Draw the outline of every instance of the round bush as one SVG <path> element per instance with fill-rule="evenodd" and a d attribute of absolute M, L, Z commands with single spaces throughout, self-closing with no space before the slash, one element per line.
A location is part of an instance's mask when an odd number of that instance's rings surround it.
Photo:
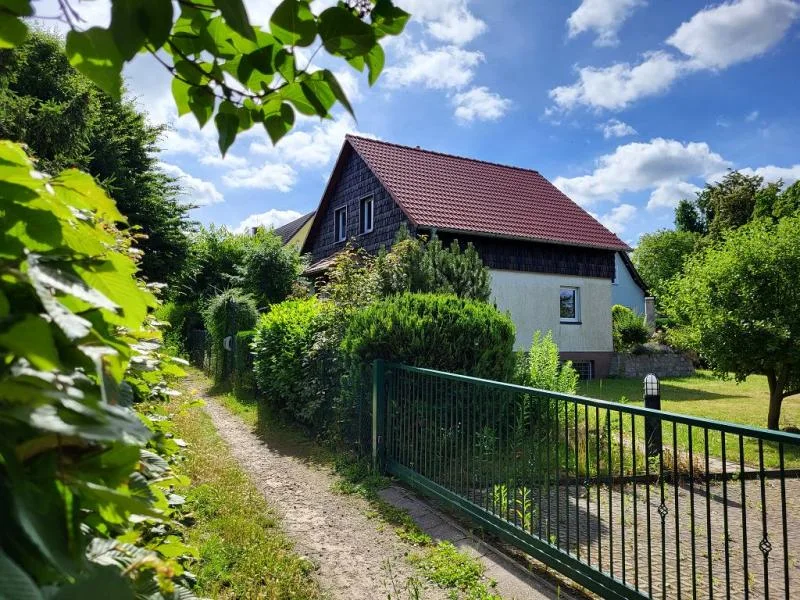
<path fill-rule="evenodd" d="M 650 331 L 646 324 L 642 315 L 639 315 L 629 308 L 621 305 L 614 305 L 612 308 L 612 330 L 614 349 L 616 351 L 625 351 L 647 342 L 650 335 Z"/>
<path fill-rule="evenodd" d="M 375 302 L 352 316 L 342 343 L 342 348 L 351 358 L 363 363 L 368 363 L 377 358 L 418 366 L 471 375 L 491 379 L 510 381 L 514 374 L 516 359 L 513 349 L 515 336 L 513 324 L 509 316 L 486 303 L 448 295 L 407 293 Z"/>
<path fill-rule="evenodd" d="M 271 408 L 288 412 L 291 417 L 302 423 L 313 424 L 315 414 L 310 414 L 304 401 L 304 384 L 309 372 L 307 357 L 311 354 L 316 335 L 324 325 L 323 316 L 327 308 L 325 303 L 313 297 L 307 299 L 286 301 L 272 306 L 271 310 L 259 318 L 253 342 L 254 364 L 257 388 L 264 394 L 265 401 Z"/>

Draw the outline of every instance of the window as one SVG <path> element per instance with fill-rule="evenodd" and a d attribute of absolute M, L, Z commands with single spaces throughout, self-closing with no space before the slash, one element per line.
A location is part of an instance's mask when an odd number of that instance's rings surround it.
<path fill-rule="evenodd" d="M 346 228 L 347 220 L 346 207 L 342 207 L 335 210 L 334 214 L 335 234 L 335 242 L 343 242 L 346 238 Z"/>
<path fill-rule="evenodd" d="M 583 360 L 576 360 L 572 362 L 573 367 L 578 374 L 580 380 L 589 380 L 593 379 L 594 371 L 594 366 L 593 361 Z"/>
<path fill-rule="evenodd" d="M 560 318 L 561 322 L 570 323 L 580 323 L 580 308 L 579 304 L 580 300 L 579 292 L 579 288 L 575 287 L 561 287 L 560 292 Z"/>
<path fill-rule="evenodd" d="M 367 233 L 373 230 L 373 197 L 362 198 L 360 202 L 360 228 L 359 230 L 361 234 Z"/>

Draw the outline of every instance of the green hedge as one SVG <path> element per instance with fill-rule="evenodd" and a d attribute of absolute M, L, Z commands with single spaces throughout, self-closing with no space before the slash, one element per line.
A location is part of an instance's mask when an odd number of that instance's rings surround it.
<path fill-rule="evenodd" d="M 254 393 L 256 388 L 255 384 L 254 367 L 252 345 L 255 335 L 255 330 L 239 331 L 234 338 L 233 355 L 233 366 L 231 376 L 231 381 L 234 393 L 250 396 Z"/>
<path fill-rule="evenodd" d="M 513 350 L 515 336 L 514 327 L 510 317 L 488 304 L 451 295 L 417 294 L 406 293 L 379 301 L 354 314 L 345 333 L 342 347 L 348 356 L 362 363 L 368 363 L 377 358 L 497 380 L 510 381 L 513 377 L 517 360 Z"/>
<path fill-rule="evenodd" d="M 308 357 L 311 353 L 316 334 L 321 331 L 325 322 L 323 316 L 326 310 L 326 304 L 315 298 L 292 300 L 273 305 L 269 313 L 262 315 L 258 322 L 253 342 L 255 375 L 258 389 L 264 396 L 264 400 L 271 408 L 286 412 L 295 420 L 308 425 L 314 425 L 317 417 L 315 410 L 310 409 L 306 399 L 304 385 L 309 373 Z"/>
<path fill-rule="evenodd" d="M 258 311 L 255 302 L 252 297 L 237 289 L 229 289 L 213 297 L 203 312 L 203 318 L 208 336 L 211 360 L 210 370 L 216 383 L 223 382 L 230 376 L 233 370 L 234 363 L 232 350 L 224 350 L 224 338 L 235 336 L 238 332 L 253 329 L 258 318 Z"/>

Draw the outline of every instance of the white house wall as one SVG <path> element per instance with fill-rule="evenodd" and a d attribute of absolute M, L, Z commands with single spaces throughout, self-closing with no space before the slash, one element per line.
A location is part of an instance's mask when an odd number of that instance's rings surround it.
<path fill-rule="evenodd" d="M 625 306 L 642 315 L 645 313 L 645 293 L 634 280 L 618 252 L 615 256 L 616 281 L 612 285 L 612 304 L 619 304 Z"/>
<path fill-rule="evenodd" d="M 539 330 L 545 333 L 551 330 L 560 352 L 611 352 L 613 348 L 611 329 L 611 281 L 607 279 L 544 274 L 490 269 L 493 301 L 502 312 L 508 311 L 516 327 L 516 349 L 529 349 L 534 331 Z M 580 324 L 565 324 L 560 322 L 560 290 L 562 286 L 579 287 Z"/>

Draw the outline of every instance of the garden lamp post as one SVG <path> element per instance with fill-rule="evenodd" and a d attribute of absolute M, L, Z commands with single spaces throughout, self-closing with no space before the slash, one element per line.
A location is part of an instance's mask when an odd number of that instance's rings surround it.
<path fill-rule="evenodd" d="M 662 450 L 662 436 L 661 419 L 654 415 L 647 415 L 645 418 L 645 432 L 647 457 L 658 456 Z M 644 406 L 649 409 L 660 410 L 661 406 L 660 383 L 658 378 L 655 374 L 651 373 L 644 377 Z"/>

